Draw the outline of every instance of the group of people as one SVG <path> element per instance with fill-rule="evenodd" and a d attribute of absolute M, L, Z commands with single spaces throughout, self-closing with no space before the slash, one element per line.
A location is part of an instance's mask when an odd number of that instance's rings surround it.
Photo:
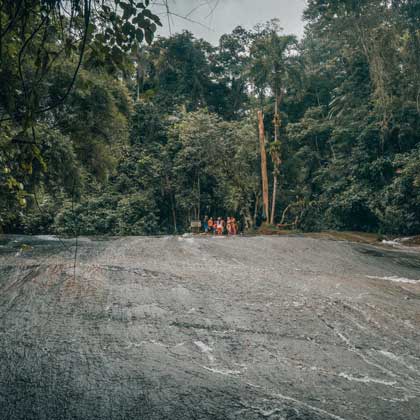
<path fill-rule="evenodd" d="M 203 229 L 206 234 L 211 233 L 217 235 L 222 235 L 226 234 L 231 235 L 238 235 L 238 223 L 234 217 L 227 217 L 226 222 L 222 217 L 214 218 L 205 216 L 203 223 Z"/>

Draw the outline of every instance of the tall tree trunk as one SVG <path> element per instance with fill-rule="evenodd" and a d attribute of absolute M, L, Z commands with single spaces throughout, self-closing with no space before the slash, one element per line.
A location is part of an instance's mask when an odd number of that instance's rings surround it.
<path fill-rule="evenodd" d="M 175 200 L 172 194 L 171 195 L 171 206 L 173 222 L 174 230 L 175 235 L 177 232 L 177 220 L 176 211 Z"/>
<path fill-rule="evenodd" d="M 272 204 L 271 215 L 270 224 L 273 225 L 274 225 L 275 219 L 276 201 L 277 191 L 277 186 L 278 180 L 277 173 L 274 173 L 273 178 L 273 187 Z"/>
<path fill-rule="evenodd" d="M 281 163 L 280 154 L 280 146 L 279 142 L 280 132 L 280 115 L 279 111 L 281 96 L 277 89 L 276 94 L 275 102 L 274 125 L 274 132 L 275 136 L 274 140 L 274 144 L 271 151 L 271 155 L 273 163 L 274 168 L 273 173 L 273 177 L 274 181 L 272 197 L 272 206 L 271 213 L 270 224 L 274 225 L 275 219 L 276 207 L 277 189 L 279 169 Z"/>
<path fill-rule="evenodd" d="M 136 97 L 137 101 L 138 101 L 140 97 L 140 93 L 142 89 L 143 79 L 142 75 L 141 62 L 141 52 L 139 44 L 137 42 L 137 48 L 136 53 L 137 57 L 136 70 Z"/>
<path fill-rule="evenodd" d="M 263 206 L 265 217 L 268 221 L 269 218 L 269 199 L 268 182 L 267 165 L 267 161 L 265 145 L 265 140 L 264 121 L 263 114 L 260 109 L 258 112 L 259 136 L 260 145 L 261 161 L 262 184 Z"/>
<path fill-rule="evenodd" d="M 256 224 L 258 212 L 259 207 L 260 203 L 260 198 L 259 193 L 255 193 L 255 204 L 254 209 L 253 222 L 253 226 L 256 226 Z"/>
<path fill-rule="evenodd" d="M 166 191 L 169 196 L 171 209 L 173 224 L 173 228 L 175 235 L 177 232 L 177 223 L 176 204 L 175 194 L 172 190 L 168 174 L 165 177 L 165 186 L 164 190 Z"/>
<path fill-rule="evenodd" d="M 276 142 L 278 141 L 280 136 L 279 132 L 280 130 L 280 117 L 279 110 L 281 98 L 281 95 L 277 92 L 276 91 L 275 106 L 274 125 L 274 131 L 275 137 L 274 141 Z"/>
<path fill-rule="evenodd" d="M 198 175 L 197 183 L 198 191 L 198 195 L 197 212 L 197 216 L 196 220 L 200 220 L 201 201 L 201 188 L 200 179 L 200 175 Z"/>

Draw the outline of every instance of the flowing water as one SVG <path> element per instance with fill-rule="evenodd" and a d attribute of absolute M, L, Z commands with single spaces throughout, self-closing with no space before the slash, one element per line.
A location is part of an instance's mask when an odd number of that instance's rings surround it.
<path fill-rule="evenodd" d="M 381 246 L 303 237 L 184 237 L 92 239 L 79 237 L 75 259 L 75 241 L 48 237 L 1 236 L 0 243 L 0 417 L 5 420 L 56 419 L 146 419 L 271 419 L 420 420 L 420 253 L 415 249 L 398 246 Z"/>

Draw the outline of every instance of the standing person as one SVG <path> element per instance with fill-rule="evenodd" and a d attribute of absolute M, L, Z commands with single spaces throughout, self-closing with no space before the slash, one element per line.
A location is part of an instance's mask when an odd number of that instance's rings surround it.
<path fill-rule="evenodd" d="M 212 217 L 211 216 L 208 222 L 208 229 L 210 233 L 214 233 L 214 222 Z"/>
<path fill-rule="evenodd" d="M 237 235 L 238 231 L 238 227 L 236 219 L 233 216 L 231 219 L 232 231 L 232 233 L 233 235 Z"/>
<path fill-rule="evenodd" d="M 207 234 L 209 230 L 209 219 L 207 215 L 206 215 L 203 222 L 203 228 L 205 233 Z"/>
<path fill-rule="evenodd" d="M 231 219 L 230 217 L 227 217 L 227 221 L 226 226 L 228 235 L 231 235 L 232 234 L 232 230 Z"/>
<path fill-rule="evenodd" d="M 224 219 L 222 217 L 221 221 L 222 229 L 222 236 L 225 232 L 226 228 L 226 223 Z"/>
<path fill-rule="evenodd" d="M 235 223 L 235 219 L 236 218 L 232 217 L 230 219 L 231 228 L 230 229 L 230 234 L 232 235 L 236 235 Z"/>
<path fill-rule="evenodd" d="M 223 234 L 223 230 L 222 219 L 219 217 L 217 220 L 217 227 L 216 225 L 217 233 L 218 235 L 222 235 Z"/>

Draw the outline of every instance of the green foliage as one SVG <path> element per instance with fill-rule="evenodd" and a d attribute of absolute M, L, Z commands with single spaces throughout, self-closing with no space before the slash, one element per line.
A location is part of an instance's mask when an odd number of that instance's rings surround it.
<path fill-rule="evenodd" d="M 60 1 L 27 0 L 23 1 L 1 0 L 0 11 L 0 127 L 0 162 L 7 167 L 0 180 L 2 205 L 0 211 L 1 225 L 10 223 L 14 217 L 8 213 L 26 205 L 26 195 L 33 194 L 33 189 L 39 186 L 48 166 L 42 153 L 52 145 L 51 131 L 57 135 L 57 149 L 60 149 L 60 135 L 69 135 L 74 142 L 76 133 L 70 133 L 69 127 L 63 129 L 63 120 L 73 128 L 70 112 L 77 114 L 79 123 L 90 123 L 90 137 L 93 127 L 98 131 L 100 125 L 105 132 L 118 126 L 124 130 L 123 123 L 104 114 L 113 107 L 113 101 L 117 99 L 113 92 L 117 92 L 117 75 L 128 65 L 127 52 L 137 48 L 144 37 L 149 44 L 160 22 L 159 17 L 150 12 L 149 1 L 141 2 L 114 0 L 99 1 L 95 0 L 78 0 Z M 83 77 L 79 77 L 83 59 L 88 56 L 88 62 L 101 63 L 101 71 L 113 72 L 115 79 L 106 81 L 115 88 L 82 85 Z M 80 154 L 92 160 L 92 167 L 97 161 L 101 164 L 95 168 L 99 176 L 105 176 L 114 164 L 110 154 L 106 160 L 103 142 L 96 139 L 89 143 L 90 151 L 79 150 Z M 92 108 L 94 103 L 105 108 L 96 114 Z M 81 91 L 75 93 L 73 89 L 77 84 Z M 85 95 L 88 91 L 90 95 L 90 105 Z M 90 117 L 99 115 L 91 124 Z M 76 137 L 81 138 L 85 134 L 77 133 Z M 72 99 L 74 103 L 68 103 L 67 99 Z M 82 107 L 90 107 L 90 112 Z M 93 155 L 101 155 L 98 160 Z M 118 112 L 124 113 L 121 107 Z"/>
<path fill-rule="evenodd" d="M 263 109 L 272 193 L 274 176 L 279 176 L 276 221 L 306 230 L 339 229 L 372 231 L 396 234 L 420 234 L 420 42 L 418 1 L 364 1 L 309 0 L 305 13 L 307 24 L 304 40 L 298 42 L 294 36 L 284 35 L 275 20 L 248 31 L 241 27 L 223 36 L 216 47 L 185 32 L 150 42 L 160 20 L 149 11 L 148 2 L 110 1 L 94 3 L 73 0 L 75 19 L 59 19 L 61 2 L 32 1 L 33 14 L 20 10 L 13 1 L 0 10 L 4 33 L 1 38 L 0 105 L 0 225 L 6 231 L 35 233 L 135 235 L 181 232 L 189 228 L 190 220 L 208 215 L 217 216 L 233 215 L 251 227 L 261 212 L 261 174 L 256 116 L 257 109 Z M 117 14 L 111 3 L 120 7 Z"/>
<path fill-rule="evenodd" d="M 297 184 L 289 181 L 294 190 L 303 196 L 306 202 L 301 224 L 304 229 L 317 230 L 325 228 L 377 231 L 398 234 L 414 234 L 419 232 L 417 202 L 414 185 L 416 146 L 420 141 L 418 133 L 420 109 L 416 104 L 415 97 L 419 94 L 418 65 L 416 51 L 406 46 L 418 44 L 419 34 L 412 31 L 403 16 L 407 9 L 400 3 L 366 1 L 360 2 L 310 1 L 306 13 L 309 22 L 306 38 L 302 44 L 301 58 L 305 66 L 302 95 L 293 99 L 299 103 L 292 108 L 305 108 L 305 114 L 287 127 L 289 142 L 285 154 L 290 156 L 295 166 L 292 173 L 297 172 Z M 289 168 L 285 168 L 285 176 L 287 181 Z"/>
<path fill-rule="evenodd" d="M 119 195 L 113 195 L 108 192 L 97 197 L 90 197 L 82 202 L 75 205 L 67 201 L 54 218 L 52 227 L 54 232 L 68 236 L 83 235 L 140 235 L 155 234 L 159 232 L 157 223 L 158 219 L 158 210 L 154 204 L 153 197 L 150 197 L 145 194 L 134 194 L 127 197 Z"/>
<path fill-rule="evenodd" d="M 380 215 L 381 222 L 384 230 L 396 234 L 410 234 L 420 232 L 420 148 L 418 147 L 409 152 L 404 154 L 397 154 L 393 162 L 393 166 L 397 173 L 391 184 L 387 185 L 381 198 L 382 211 Z"/>

